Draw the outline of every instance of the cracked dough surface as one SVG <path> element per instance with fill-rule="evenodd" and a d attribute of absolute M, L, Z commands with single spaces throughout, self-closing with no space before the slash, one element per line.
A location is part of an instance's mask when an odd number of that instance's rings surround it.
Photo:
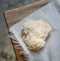
<path fill-rule="evenodd" d="M 30 20 L 25 23 L 22 29 L 22 33 L 21 31 L 23 39 L 23 40 L 27 46 L 30 50 L 38 50 L 43 47 L 45 47 L 43 46 L 47 43 L 45 41 L 47 37 L 50 33 L 52 30 L 52 29 L 48 22 L 44 20 L 40 19 L 35 21 L 34 20 Z"/>

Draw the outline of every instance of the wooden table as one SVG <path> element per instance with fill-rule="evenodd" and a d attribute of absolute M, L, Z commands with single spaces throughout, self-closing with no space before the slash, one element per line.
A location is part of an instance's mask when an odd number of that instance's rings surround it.
<path fill-rule="evenodd" d="M 6 19 L 7 28 L 9 28 L 16 23 L 21 20 L 25 17 L 29 15 L 31 13 L 35 11 L 44 5 L 51 1 L 52 0 L 38 0 L 35 2 L 31 3 L 24 6 L 19 7 L 14 9 L 8 10 L 7 9 L 4 13 L 5 21 Z M 19 49 L 15 49 L 19 47 L 15 46 L 17 44 L 13 42 L 12 41 L 11 39 L 12 45 L 13 47 L 16 55 L 17 61 L 24 61 L 24 58 L 23 57 L 20 53 L 21 50 Z"/>

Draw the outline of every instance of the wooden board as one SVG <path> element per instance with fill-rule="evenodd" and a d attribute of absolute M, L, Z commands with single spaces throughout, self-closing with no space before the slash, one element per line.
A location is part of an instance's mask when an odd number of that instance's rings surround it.
<path fill-rule="evenodd" d="M 51 1 L 52 0 L 39 0 L 37 1 L 32 3 L 24 6 L 13 9 L 9 10 L 7 10 L 4 12 L 4 16 L 6 20 L 7 27 L 9 28 L 16 23 L 22 19 L 27 16 L 31 13 L 35 11 L 44 5 Z M 12 42 L 13 47 L 16 55 L 17 61 L 23 61 L 24 59 L 20 53 L 21 50 L 18 49 L 17 51 L 15 44 L 16 46 L 16 44 Z"/>

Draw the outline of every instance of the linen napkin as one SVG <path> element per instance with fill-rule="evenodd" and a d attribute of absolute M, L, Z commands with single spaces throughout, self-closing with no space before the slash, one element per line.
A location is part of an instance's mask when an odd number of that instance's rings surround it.
<path fill-rule="evenodd" d="M 52 2 L 48 4 L 34 12 L 25 18 L 14 25 L 8 30 L 12 33 L 13 33 L 16 39 L 16 40 L 21 47 L 24 55 L 25 55 L 27 61 L 59 61 L 60 59 L 60 15 L 57 10 L 54 4 L 52 3 L 54 2 Z M 27 47 L 23 41 L 22 37 L 21 36 L 21 31 L 22 27 L 27 20 L 31 19 L 36 20 L 36 19 L 40 19 L 40 18 L 44 19 L 48 22 L 49 22 L 52 27 L 52 31 L 51 34 L 47 40 L 47 42 L 45 46 L 43 47 L 45 48 L 43 48 L 38 51 L 34 52 L 35 51 L 30 51 Z"/>

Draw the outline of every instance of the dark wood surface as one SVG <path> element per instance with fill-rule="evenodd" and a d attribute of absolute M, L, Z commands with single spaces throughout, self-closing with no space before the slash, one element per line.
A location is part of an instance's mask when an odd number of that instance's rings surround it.
<path fill-rule="evenodd" d="M 20 7 L 14 9 L 8 10 L 5 11 L 4 14 L 6 21 L 7 27 L 9 28 L 16 23 L 22 19 L 27 16 L 31 13 L 35 11 L 44 5 L 51 1 L 52 0 L 39 0 L 37 1 L 24 6 Z M 17 61 L 23 61 L 24 59 L 20 53 L 21 50 L 17 50 L 15 44 L 16 46 L 16 44 L 12 42 L 13 47 L 16 55 Z"/>

